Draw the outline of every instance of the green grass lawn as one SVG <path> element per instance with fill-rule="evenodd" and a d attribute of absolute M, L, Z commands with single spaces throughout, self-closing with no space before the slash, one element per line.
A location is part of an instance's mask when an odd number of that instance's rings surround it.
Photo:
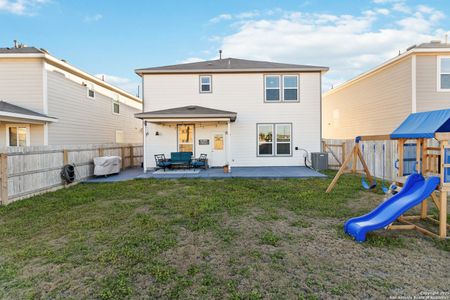
<path fill-rule="evenodd" d="M 272 298 L 375 297 L 418 292 L 422 284 L 424 290 L 440 290 L 448 288 L 449 243 L 436 241 L 412 232 L 378 232 L 370 236 L 368 243 L 356 244 L 342 233 L 342 224 L 346 219 L 368 211 L 377 205 L 383 196 L 369 192 L 362 192 L 359 178 L 347 175 L 342 178 L 332 194 L 323 193 L 331 179 L 307 179 L 265 180 L 243 179 L 207 180 L 195 179 L 171 180 L 141 180 L 102 184 L 82 184 L 22 201 L 0 208 L 0 297 L 8 299 L 27 298 L 184 298 L 210 298 L 249 299 Z M 430 263 L 436 267 L 421 274 L 422 278 L 413 277 L 407 269 L 429 268 Z"/>

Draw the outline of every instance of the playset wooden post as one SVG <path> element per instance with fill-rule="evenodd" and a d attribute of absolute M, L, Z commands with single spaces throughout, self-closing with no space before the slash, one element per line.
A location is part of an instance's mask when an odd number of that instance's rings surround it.
<path fill-rule="evenodd" d="M 362 153 L 359 145 L 360 141 L 377 141 L 382 140 L 389 139 L 389 135 L 375 135 L 373 136 L 361 136 L 356 138 L 354 147 L 353 148 L 344 161 L 338 172 L 331 183 L 328 187 L 326 191 L 328 193 L 332 191 L 341 175 L 345 173 L 348 167 L 348 165 L 352 160 L 352 166 L 351 173 L 357 173 L 357 164 L 359 159 L 363 168 L 363 172 L 367 175 L 366 176 L 370 183 L 374 180 L 372 176 L 365 160 Z"/>
<path fill-rule="evenodd" d="M 421 233 L 434 237 L 443 239 L 447 237 L 447 232 L 450 227 L 447 223 L 447 217 L 448 193 L 450 190 L 450 178 L 444 174 L 450 174 L 450 133 L 436 133 L 434 137 L 440 144 L 440 147 L 428 147 L 428 139 L 420 138 L 416 138 L 416 171 L 424 176 L 430 173 L 440 176 L 440 185 L 430 197 L 433 203 L 439 211 L 439 219 L 437 220 L 428 214 L 428 198 L 421 202 L 420 207 L 420 215 L 416 216 L 400 216 L 397 220 L 398 223 L 389 225 L 387 229 L 392 230 L 415 230 Z M 390 135 L 378 135 L 376 136 L 364 136 L 358 137 L 355 141 L 355 145 L 352 150 L 345 159 L 341 167 L 326 190 L 327 193 L 331 192 L 337 183 L 339 178 L 345 173 L 358 173 L 357 168 L 358 159 L 361 163 L 363 168 L 362 172 L 366 174 L 368 180 L 372 182 L 373 178 L 365 161 L 359 145 L 361 141 L 370 141 L 391 140 Z M 407 139 L 398 139 L 398 177 L 395 183 L 400 186 L 403 185 L 404 173 L 404 147 Z M 437 234 L 412 222 L 417 220 L 429 221 L 440 226 Z M 346 172 L 347 166 L 352 160 L 352 166 L 351 170 Z M 428 151 L 439 151 L 441 154 L 429 154 Z M 435 164 L 439 159 L 440 155 L 440 165 L 438 169 Z M 440 193 L 439 198 L 435 193 Z"/>

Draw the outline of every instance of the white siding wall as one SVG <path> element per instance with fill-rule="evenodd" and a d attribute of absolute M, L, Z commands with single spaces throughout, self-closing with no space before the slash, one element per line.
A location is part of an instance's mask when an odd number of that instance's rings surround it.
<path fill-rule="evenodd" d="M 116 130 L 122 130 L 124 133 L 124 143 L 138 143 L 142 142 L 142 125 L 141 121 L 135 118 L 134 114 L 142 111 L 121 103 L 120 108 L 120 115 L 116 115 L 112 113 L 112 99 L 96 91 L 96 99 L 91 99 L 87 97 L 86 87 L 76 82 L 65 77 L 64 74 L 54 71 L 47 71 L 48 83 L 48 114 L 59 119 L 58 122 L 49 125 L 49 145 L 64 144 L 110 143 L 115 143 L 116 134 Z"/>
<path fill-rule="evenodd" d="M 212 94 L 199 94 L 199 76 L 195 74 L 183 75 L 144 75 L 144 111 L 150 111 L 190 105 L 197 105 L 211 108 L 237 112 L 237 120 L 231 126 L 232 166 L 276 166 L 303 165 L 303 152 L 293 150 L 292 157 L 257 157 L 257 136 L 256 129 L 257 123 L 293 123 L 293 139 L 292 148 L 304 148 L 311 152 L 320 151 L 320 96 L 321 91 L 320 80 L 320 73 L 300 73 L 300 103 L 264 103 L 264 74 L 212 74 Z M 162 130 L 162 135 L 156 138 L 154 134 L 155 124 L 150 124 L 148 129 L 146 158 L 148 167 L 154 166 L 153 153 L 162 153 L 169 155 L 171 151 L 176 151 L 176 131 L 169 128 Z"/>
<path fill-rule="evenodd" d="M 0 100 L 4 101 L 33 110 L 38 112 L 43 113 L 43 62 L 38 59 L 0 59 Z"/>
<path fill-rule="evenodd" d="M 148 123 L 147 127 L 147 131 L 149 134 L 147 137 L 147 155 L 149 158 L 149 163 L 148 167 L 155 167 L 154 159 L 154 155 L 164 153 L 168 159 L 171 152 L 177 151 L 177 124 L 175 123 L 158 124 L 152 123 Z M 208 155 L 210 166 L 222 166 L 220 165 L 215 165 L 212 155 L 213 135 L 215 133 L 225 133 L 227 130 L 227 124 L 223 122 L 202 122 L 193 122 L 189 124 L 194 124 L 194 154 L 197 158 L 203 153 Z M 208 145 L 199 145 L 199 139 L 208 139 L 211 143 Z M 156 131 L 160 134 L 158 136 L 154 135 Z M 227 138 L 224 143 L 227 144 Z M 226 145 L 224 150 L 226 152 Z"/>

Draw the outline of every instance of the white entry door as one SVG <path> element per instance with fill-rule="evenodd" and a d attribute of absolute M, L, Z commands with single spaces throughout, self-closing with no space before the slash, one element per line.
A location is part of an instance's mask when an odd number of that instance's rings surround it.
<path fill-rule="evenodd" d="M 213 133 L 212 139 L 211 152 L 211 157 L 209 161 L 209 165 L 213 167 L 221 167 L 225 165 L 226 163 L 226 147 L 225 143 L 226 139 L 226 136 L 224 132 L 215 132 L 217 133 Z"/>

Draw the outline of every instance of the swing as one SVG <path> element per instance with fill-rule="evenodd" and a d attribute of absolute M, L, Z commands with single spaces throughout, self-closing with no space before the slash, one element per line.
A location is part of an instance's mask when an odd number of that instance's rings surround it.
<path fill-rule="evenodd" d="M 376 188 L 377 184 L 376 180 L 374 178 L 373 181 L 369 186 L 369 184 L 366 180 L 363 171 L 362 176 L 361 183 L 363 188 L 367 190 L 370 190 Z M 374 151 L 373 167 L 373 171 L 375 174 L 375 154 L 376 146 L 375 144 L 373 145 Z M 364 143 L 362 146 L 362 153 L 364 156 Z"/>

